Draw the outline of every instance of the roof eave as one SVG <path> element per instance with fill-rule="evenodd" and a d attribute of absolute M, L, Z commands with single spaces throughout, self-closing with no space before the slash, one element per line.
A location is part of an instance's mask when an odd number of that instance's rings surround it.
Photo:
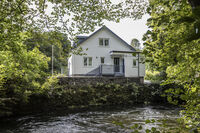
<path fill-rule="evenodd" d="M 103 26 L 92 34 L 86 38 L 86 39 L 79 43 L 80 46 L 82 44 L 90 38 L 103 29 L 107 29 L 109 31 L 114 35 L 120 40 L 127 46 L 131 49 L 131 50 L 136 51 L 134 48 L 121 38 L 107 27 L 105 25 Z"/>

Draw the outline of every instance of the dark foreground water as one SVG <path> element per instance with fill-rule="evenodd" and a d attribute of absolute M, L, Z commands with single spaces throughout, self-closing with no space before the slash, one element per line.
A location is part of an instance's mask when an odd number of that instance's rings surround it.
<path fill-rule="evenodd" d="M 133 125 L 138 124 L 142 126 L 142 130 L 139 131 L 144 133 L 146 129 L 150 129 L 154 127 L 161 130 L 168 130 L 169 128 L 178 127 L 176 120 L 179 116 L 178 113 L 178 109 L 159 108 L 151 107 L 138 107 L 136 108 L 116 109 L 96 111 L 86 111 L 78 113 L 61 113 L 49 115 L 40 115 L 28 116 L 6 120 L 0 122 L 0 133 L 122 133 L 126 132 L 128 133 L 134 131 L 129 128 Z M 154 123 L 145 124 L 146 119 L 154 119 L 157 121 Z M 125 127 L 123 128 L 112 123 L 114 121 L 119 123 L 122 122 Z M 165 118 L 167 124 L 164 128 L 162 122 L 156 120 L 164 120 Z"/>

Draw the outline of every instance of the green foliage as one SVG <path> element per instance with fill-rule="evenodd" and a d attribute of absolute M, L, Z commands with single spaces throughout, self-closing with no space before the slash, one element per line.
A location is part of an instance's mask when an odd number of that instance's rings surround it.
<path fill-rule="evenodd" d="M 52 58 L 52 50 L 53 48 L 53 60 L 54 66 L 53 64 L 54 73 L 60 73 L 62 65 L 63 66 L 67 66 L 67 59 L 70 55 L 71 49 L 72 49 L 71 44 L 69 40 L 67 40 L 67 35 L 54 31 L 55 32 L 51 31 L 52 32 L 43 32 L 45 33 L 34 32 L 31 37 L 25 41 L 25 43 L 30 51 L 36 47 L 44 54 L 48 57 L 51 58 Z M 51 71 L 52 65 L 52 59 L 48 61 L 48 73 L 52 72 Z"/>
<path fill-rule="evenodd" d="M 3 25 L 3 30 L 10 28 L 14 31 L 29 30 L 29 29 L 40 30 L 50 30 L 54 29 L 55 31 L 59 31 L 63 33 L 66 33 L 72 37 L 76 37 L 73 35 L 76 33 L 84 33 L 89 31 L 94 30 L 95 26 L 102 25 L 102 21 L 105 20 L 119 22 L 120 18 L 131 17 L 135 19 L 140 18 L 144 12 L 145 4 L 147 4 L 141 0 L 134 2 L 130 0 L 125 0 L 116 4 L 114 4 L 109 0 L 100 1 L 92 0 L 73 1 L 69 0 L 65 1 L 41 0 L 28 0 L 8 1 L 4 0 L 0 2 L 1 11 L 1 21 Z"/>
<path fill-rule="evenodd" d="M 26 34 L 21 34 L 18 36 L 23 39 L 16 41 L 18 42 L 13 42 L 13 45 L 15 44 L 15 46 L 9 45 L 4 44 L 5 46 L 0 49 L 0 67 L 3 69 L 0 69 L 1 81 L 1 98 L 0 96 L 1 102 L 1 108 L 7 108 L 5 102 L 15 103 L 16 102 L 20 101 L 25 102 L 29 99 L 26 98 L 30 95 L 30 93 L 40 88 L 40 85 L 44 82 L 42 82 L 46 76 L 47 62 L 49 59 L 44 55 L 36 48 L 32 50 L 28 51 L 23 43 L 24 36 L 25 37 L 29 36 Z"/>
<path fill-rule="evenodd" d="M 27 112 L 26 108 L 30 108 L 30 112 L 39 111 L 47 111 L 51 110 L 52 111 L 61 109 L 66 108 L 66 109 L 73 108 L 79 108 L 84 107 L 86 108 L 96 106 L 100 107 L 105 106 L 111 107 L 112 106 L 130 106 L 138 104 L 154 103 L 161 104 L 166 102 L 165 98 L 160 97 L 160 92 L 158 93 L 157 91 L 162 89 L 155 87 L 156 88 L 145 86 L 141 86 L 134 83 L 128 83 L 123 85 L 108 83 L 110 84 L 104 84 L 100 83 L 95 85 L 84 85 L 80 86 L 76 85 L 64 85 L 59 83 L 58 79 L 51 77 L 42 86 L 39 92 L 35 92 L 30 95 L 29 98 L 30 103 L 24 104 L 23 106 L 19 107 L 18 112 Z"/>
<path fill-rule="evenodd" d="M 178 97 L 186 102 L 183 106 L 185 109 L 183 117 L 186 123 L 192 127 L 195 127 L 200 124 L 199 122 L 200 116 L 200 97 L 199 99 L 200 91 L 200 67 L 199 63 L 200 51 L 200 31 L 199 33 L 200 25 L 200 14 L 195 11 L 200 9 L 196 7 L 193 11 L 187 0 L 179 1 L 172 1 L 168 0 L 164 1 L 150 0 L 150 6 L 148 11 L 151 17 L 148 21 L 148 26 L 152 29 L 148 31 L 144 37 L 145 43 L 145 48 L 144 52 L 148 58 L 146 61 L 149 60 L 157 70 L 164 70 L 167 74 L 167 79 L 166 84 L 170 83 L 174 83 L 178 84 L 184 88 L 182 93 L 179 88 L 169 90 L 171 94 L 168 99 L 173 102 L 177 104 L 176 98 Z"/>
<path fill-rule="evenodd" d="M 138 39 L 134 38 L 133 40 L 132 38 L 131 45 L 131 46 L 135 48 L 136 50 L 140 50 L 141 48 L 141 44 Z"/>
<path fill-rule="evenodd" d="M 145 119 L 145 124 L 133 124 L 132 126 L 128 127 L 126 126 L 124 122 L 117 121 L 113 121 L 112 123 L 121 128 L 124 129 L 130 128 L 132 131 L 132 133 L 161 133 L 186 133 L 189 131 L 183 127 L 183 123 L 180 124 L 176 123 L 178 124 L 177 127 L 173 128 L 171 128 L 171 125 L 167 124 L 167 120 L 165 119 L 161 120 L 147 119 L 146 121 Z M 153 125 L 153 127 L 148 127 L 148 125 Z"/>
<path fill-rule="evenodd" d="M 66 58 L 62 55 L 66 52 L 64 47 L 57 44 L 63 44 L 64 41 L 69 40 L 75 37 L 75 33 L 79 34 L 88 32 L 94 30 L 95 26 L 103 25 L 103 20 L 112 20 L 117 22 L 122 18 L 129 16 L 136 19 L 141 17 L 143 8 L 137 8 L 146 3 L 134 3 L 130 0 L 114 4 L 109 0 L 103 1 L 90 0 L 74 1 L 69 0 L 65 1 L 41 0 L 1 0 L 0 3 L 0 116 L 3 114 L 11 114 L 15 107 L 16 103 L 23 103 L 28 101 L 29 97 L 32 93 L 40 92 L 43 84 L 44 84 L 48 76 L 47 71 L 48 70 L 49 52 L 46 48 L 48 49 L 49 45 L 54 44 L 59 52 L 55 59 L 56 59 L 62 62 Z M 63 39 L 55 38 L 55 33 L 61 37 L 62 33 L 66 33 L 68 37 Z M 136 13 L 131 14 L 132 10 Z M 125 8 L 121 6 L 125 4 Z M 50 86 L 46 84 L 43 86 Z M 32 45 L 30 41 L 32 41 Z"/>
<path fill-rule="evenodd" d="M 55 77 L 50 77 L 48 78 L 47 78 L 45 82 L 41 87 L 41 91 L 45 91 L 47 91 L 45 92 L 50 91 L 50 89 L 53 89 L 59 87 L 58 83 L 58 79 Z M 43 92 L 41 92 L 41 93 L 42 93 Z"/>
<path fill-rule="evenodd" d="M 141 102 L 143 101 L 139 101 L 138 96 L 139 94 L 138 89 L 139 89 L 137 85 L 133 84 L 122 85 L 116 84 L 108 84 L 106 85 L 102 84 L 98 84 L 94 86 L 80 86 L 79 88 L 75 87 L 69 88 L 65 91 L 65 90 L 60 91 L 67 97 L 67 94 L 64 93 L 67 93 L 72 92 L 73 95 L 77 95 L 71 100 L 68 100 L 76 103 L 79 105 L 126 105 L 132 104 L 137 102 Z M 56 90 L 55 93 L 56 95 Z M 86 96 L 86 100 L 85 98 Z"/>
<path fill-rule="evenodd" d="M 163 78 L 161 74 L 161 72 L 157 71 L 146 70 L 145 75 L 145 80 L 149 80 L 153 82 L 159 82 L 163 80 Z"/>

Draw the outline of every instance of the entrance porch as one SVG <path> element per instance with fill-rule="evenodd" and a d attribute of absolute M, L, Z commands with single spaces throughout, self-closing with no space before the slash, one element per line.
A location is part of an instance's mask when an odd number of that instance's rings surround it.
<path fill-rule="evenodd" d="M 124 73 L 124 65 L 107 65 L 103 64 L 101 65 L 100 66 L 100 75 L 103 76 L 117 76 L 115 77 L 120 76 L 122 77 L 125 76 Z"/>

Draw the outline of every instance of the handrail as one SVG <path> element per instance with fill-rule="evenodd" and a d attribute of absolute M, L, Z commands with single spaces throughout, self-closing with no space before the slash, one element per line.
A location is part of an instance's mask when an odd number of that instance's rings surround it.
<path fill-rule="evenodd" d="M 101 64 L 100 67 L 100 72 L 99 70 L 101 76 L 102 75 L 112 75 L 119 74 L 124 75 L 123 68 L 124 70 L 124 66 L 122 65 L 113 65 Z"/>

